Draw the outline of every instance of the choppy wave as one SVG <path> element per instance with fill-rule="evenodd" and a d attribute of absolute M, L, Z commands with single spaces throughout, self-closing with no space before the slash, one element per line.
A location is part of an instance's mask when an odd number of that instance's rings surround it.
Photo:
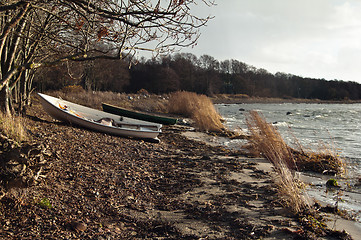
<path fill-rule="evenodd" d="M 237 104 L 217 105 L 218 110 L 222 116 L 226 118 L 226 126 L 231 129 L 239 128 L 246 129 L 245 116 L 247 111 L 254 110 L 261 112 L 268 122 L 273 124 L 278 130 L 286 141 L 291 145 L 295 142 L 295 137 L 306 149 L 317 150 L 324 146 L 338 154 L 347 160 L 348 166 L 346 180 L 342 180 L 346 186 L 353 182 L 358 182 L 361 177 L 361 104 L 288 104 Z M 361 211 L 361 187 L 355 187 L 350 194 L 350 190 L 346 190 L 347 196 L 342 204 L 345 209 Z M 314 176 L 314 188 L 310 189 L 309 194 L 320 200 L 332 203 L 329 196 L 325 196 L 325 190 L 321 183 L 324 183 L 324 179 Z M 226 146 L 236 146 L 237 142 L 233 141 L 226 142 Z M 244 111 L 240 112 L 241 107 Z"/>
<path fill-rule="evenodd" d="M 280 132 L 285 139 L 291 139 L 288 135 L 293 135 L 302 143 L 312 144 L 316 146 L 307 146 L 310 147 L 317 147 L 318 142 L 331 142 L 343 151 L 346 157 L 357 159 L 361 162 L 361 150 L 359 142 L 361 142 L 361 104 L 288 104 L 238 104 L 216 105 L 221 115 L 225 117 L 227 121 L 226 125 L 231 129 L 239 128 L 246 128 L 245 119 L 245 114 L 240 113 L 239 109 L 254 110 L 261 112 L 268 122 L 272 123 Z"/>

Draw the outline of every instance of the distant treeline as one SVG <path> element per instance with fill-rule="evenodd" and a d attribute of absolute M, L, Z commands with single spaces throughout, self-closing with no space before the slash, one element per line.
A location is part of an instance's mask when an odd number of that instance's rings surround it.
<path fill-rule="evenodd" d="M 231 60 L 219 61 L 208 55 L 203 55 L 198 58 L 194 55 L 189 53 L 182 53 L 150 59 L 140 58 L 129 69 L 129 63 L 125 61 L 102 60 L 93 62 L 86 62 L 75 65 L 61 65 L 54 68 L 43 69 L 34 81 L 36 87 L 41 91 L 52 89 L 59 89 L 67 85 L 80 85 L 86 89 L 101 91 L 130 92 L 136 92 L 143 88 L 149 92 L 158 94 L 181 90 L 189 91 L 209 95 L 222 93 L 231 94 L 244 94 L 254 97 L 299 98 L 329 100 L 361 100 L 361 84 L 336 80 L 328 81 L 321 79 L 307 78 L 280 72 L 273 74 L 264 69 L 257 68 L 237 60 Z"/>

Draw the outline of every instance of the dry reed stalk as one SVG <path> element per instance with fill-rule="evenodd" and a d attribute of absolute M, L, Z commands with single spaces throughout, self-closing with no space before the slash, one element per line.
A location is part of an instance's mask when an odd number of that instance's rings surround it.
<path fill-rule="evenodd" d="M 302 194 L 302 190 L 300 182 L 294 178 L 294 174 L 292 172 L 287 166 L 283 166 L 280 163 L 280 167 L 278 171 L 278 179 L 276 180 L 276 184 L 278 188 L 278 194 L 282 202 L 285 206 L 290 208 L 293 212 L 298 213 L 302 212 L 305 209 L 309 208 L 308 200 L 306 196 Z"/>
<path fill-rule="evenodd" d="M 18 116 L 19 117 L 10 116 L 6 114 L 0 112 L 0 132 L 1 132 L 6 136 L 14 140 L 19 143 L 26 141 L 28 141 L 30 138 L 25 129 L 23 125 L 23 121 L 24 122 L 22 118 Z"/>
<path fill-rule="evenodd" d="M 296 165 L 289 147 L 284 141 L 279 133 L 272 125 L 268 123 L 256 112 L 252 110 L 246 120 L 250 133 L 250 140 L 255 149 L 273 164 L 278 174 L 278 177 L 275 182 L 278 187 L 279 196 L 283 203 L 297 213 L 309 206 L 305 198 L 302 194 L 301 190 L 296 180 L 292 171 L 295 169 Z"/>
<path fill-rule="evenodd" d="M 199 95 L 192 92 L 179 91 L 171 94 L 168 103 L 168 110 L 170 113 L 179 114 L 193 119 L 198 127 L 202 130 L 218 132 L 221 132 L 225 129 L 221 121 L 222 118 L 216 110 L 211 100 L 207 96 L 203 95 Z"/>
<path fill-rule="evenodd" d="M 279 159 L 282 159 L 283 162 L 288 168 L 293 169 L 296 167 L 294 159 L 290 149 L 281 136 L 277 130 L 270 124 L 266 122 L 264 118 L 255 111 L 251 111 L 248 118 L 246 119 L 248 128 L 250 132 L 251 136 L 250 141 L 259 153 L 260 153 L 270 161 L 277 167 L 280 163 Z"/>

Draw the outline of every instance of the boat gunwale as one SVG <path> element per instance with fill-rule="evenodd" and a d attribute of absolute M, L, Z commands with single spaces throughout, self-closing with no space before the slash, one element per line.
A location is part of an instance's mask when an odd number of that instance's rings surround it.
<path fill-rule="evenodd" d="M 124 117 L 134 118 L 139 120 L 148 121 L 155 123 L 167 125 L 172 125 L 176 124 L 179 120 L 180 119 L 164 116 L 160 116 L 147 113 L 145 113 L 133 110 L 127 109 L 107 103 L 102 103 L 102 107 L 103 111 L 120 116 L 126 116 Z M 118 110 L 122 112 L 123 113 L 117 113 L 116 111 Z M 115 111 L 113 111 L 109 109 L 113 109 Z"/>

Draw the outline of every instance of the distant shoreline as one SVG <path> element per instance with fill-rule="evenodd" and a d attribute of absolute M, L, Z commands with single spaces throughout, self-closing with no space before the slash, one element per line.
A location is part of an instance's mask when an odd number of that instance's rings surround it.
<path fill-rule="evenodd" d="M 285 103 L 297 103 L 322 104 L 354 104 L 361 103 L 361 100 L 331 100 L 309 99 L 304 99 L 292 98 L 288 99 L 284 98 L 274 98 L 254 97 L 250 97 L 242 95 L 231 95 L 219 94 L 221 95 L 217 95 L 210 97 L 213 103 L 216 104 L 232 104 L 255 103 L 263 103 L 267 104 L 280 103 L 280 104 Z"/>

